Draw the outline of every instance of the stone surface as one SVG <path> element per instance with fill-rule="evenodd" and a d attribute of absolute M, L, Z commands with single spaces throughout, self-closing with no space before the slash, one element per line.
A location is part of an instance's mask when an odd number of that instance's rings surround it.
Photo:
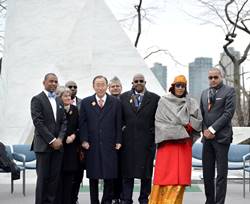
<path fill-rule="evenodd" d="M 85 97 L 93 93 L 92 86 L 92 80 L 95 75 L 100 74 L 104 75 L 109 79 L 114 76 L 118 76 L 122 82 L 124 91 L 130 89 L 133 75 L 137 73 L 142 73 L 145 75 L 148 89 L 157 93 L 163 96 L 164 91 L 138 53 L 103 0 L 45 0 L 41 1 L 33 0 L 28 1 L 22 0 L 8 0 L 8 12 L 6 26 L 6 32 L 5 47 L 3 63 L 3 68 L 0 80 L 0 125 L 0 140 L 8 144 L 21 143 L 25 142 L 32 133 L 32 123 L 30 115 L 30 101 L 32 96 L 40 92 L 43 88 L 42 81 L 45 74 L 49 72 L 54 72 L 58 75 L 60 84 L 64 84 L 68 80 L 73 80 L 77 82 L 79 88 L 78 92 L 80 97 Z"/>

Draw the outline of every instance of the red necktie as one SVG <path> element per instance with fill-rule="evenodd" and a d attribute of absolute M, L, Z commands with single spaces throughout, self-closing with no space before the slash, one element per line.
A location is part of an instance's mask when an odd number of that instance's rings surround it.
<path fill-rule="evenodd" d="M 103 108 L 104 104 L 104 100 L 103 99 L 99 99 L 98 102 L 99 107 L 102 108 Z"/>

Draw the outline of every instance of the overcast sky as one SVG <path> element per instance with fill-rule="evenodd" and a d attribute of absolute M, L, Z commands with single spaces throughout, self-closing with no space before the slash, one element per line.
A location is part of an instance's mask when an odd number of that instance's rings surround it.
<path fill-rule="evenodd" d="M 214 65 L 218 64 L 220 54 L 223 50 L 223 47 L 225 35 L 221 29 L 210 24 L 204 24 L 189 15 L 198 16 L 206 12 L 200 6 L 196 0 L 178 0 L 174 1 L 168 0 L 144 0 L 143 3 L 144 8 L 155 6 L 155 5 L 160 7 L 160 9 L 151 11 L 150 12 L 153 23 L 143 22 L 143 30 L 138 49 L 142 56 L 146 56 L 146 51 L 153 46 L 157 46 L 162 49 L 167 49 L 181 65 L 175 62 L 168 56 L 164 54 L 158 54 L 151 57 L 145 62 L 150 66 L 155 62 L 159 62 L 167 66 L 169 75 L 168 80 L 168 85 L 176 73 L 183 72 L 186 76 L 188 73 L 188 68 L 187 70 L 188 63 L 192 62 L 197 57 L 212 57 Z M 118 20 L 124 18 L 134 11 L 133 5 L 139 0 L 106 0 L 107 3 Z M 242 53 L 244 47 L 250 38 L 250 36 L 242 35 L 240 40 L 234 47 Z M 136 34 L 135 28 L 130 28 L 128 23 L 126 24 L 122 23 L 123 27 L 133 43 L 134 42 Z M 243 65 L 243 66 L 250 71 L 249 61 Z"/>

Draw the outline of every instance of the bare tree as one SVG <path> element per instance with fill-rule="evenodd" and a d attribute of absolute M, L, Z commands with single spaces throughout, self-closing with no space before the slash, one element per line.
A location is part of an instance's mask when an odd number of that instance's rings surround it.
<path fill-rule="evenodd" d="M 153 23 L 153 20 L 157 14 L 158 14 L 162 11 L 165 11 L 165 4 L 167 0 L 153 0 L 149 1 L 143 0 L 135 0 L 131 2 L 131 7 L 133 7 L 133 8 L 132 12 L 131 9 L 126 15 L 125 13 L 125 17 L 120 19 L 119 21 L 126 27 L 130 30 L 135 27 L 136 33 L 135 41 L 133 46 L 137 47 L 140 40 L 141 35 L 143 31 L 143 22 Z"/>
<path fill-rule="evenodd" d="M 242 89 L 240 79 L 240 65 L 247 59 L 250 48 L 250 40 L 244 49 L 242 54 L 239 59 L 232 53 L 230 51 L 229 47 L 233 45 L 236 40 L 240 40 L 241 38 L 239 34 L 241 33 L 248 36 L 248 39 L 250 39 L 250 27 L 249 23 L 250 19 L 250 8 L 248 0 L 222 0 L 218 1 L 204 0 L 198 0 L 202 5 L 206 7 L 211 15 L 209 17 L 213 16 L 212 18 L 213 24 L 222 29 L 225 34 L 225 40 L 226 42 L 223 47 L 225 54 L 230 58 L 232 62 L 234 67 L 233 82 L 236 92 L 236 103 L 237 101 L 236 112 L 239 126 L 244 126 L 245 124 L 244 115 L 242 109 L 242 96 L 241 98 Z M 220 23 L 217 23 L 213 18 L 215 15 L 219 19 Z M 209 23 L 212 21 L 208 19 L 205 23 Z"/>

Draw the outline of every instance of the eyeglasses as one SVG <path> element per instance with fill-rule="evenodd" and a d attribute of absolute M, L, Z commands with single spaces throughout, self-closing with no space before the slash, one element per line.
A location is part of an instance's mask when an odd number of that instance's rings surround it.
<path fill-rule="evenodd" d="M 177 83 L 175 85 L 176 88 L 185 88 L 187 86 L 185 84 Z"/>
<path fill-rule="evenodd" d="M 214 79 L 217 80 L 219 77 L 220 76 L 209 76 L 208 79 L 210 80 Z"/>
<path fill-rule="evenodd" d="M 73 89 L 71 88 L 77 89 L 77 86 L 68 86 L 69 89 Z"/>
<path fill-rule="evenodd" d="M 137 82 L 144 83 L 144 80 L 134 80 L 134 83 L 139 83 Z"/>

